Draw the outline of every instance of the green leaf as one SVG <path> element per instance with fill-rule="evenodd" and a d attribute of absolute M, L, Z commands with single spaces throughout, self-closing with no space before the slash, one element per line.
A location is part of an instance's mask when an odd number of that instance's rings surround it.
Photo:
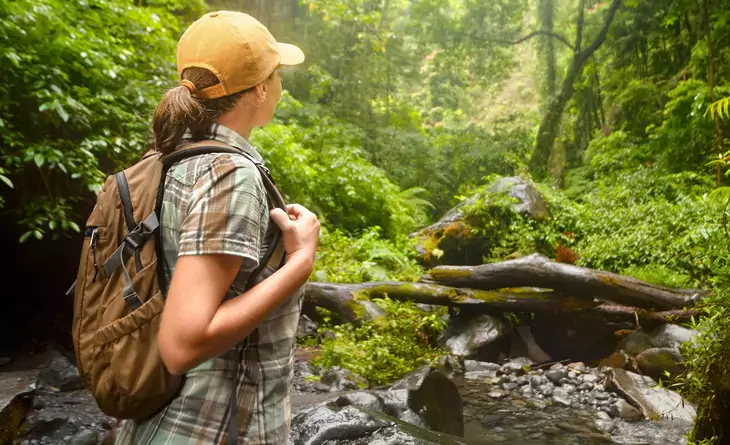
<path fill-rule="evenodd" d="M 69 225 L 75 232 L 80 233 L 80 228 L 77 223 L 76 223 L 72 221 L 68 223 L 70 224 Z"/>
<path fill-rule="evenodd" d="M 42 167 L 44 165 L 45 161 L 43 154 L 39 153 L 37 153 L 34 157 L 34 161 L 38 168 Z"/>
<path fill-rule="evenodd" d="M 5 176 L 4 175 L 0 175 L 0 181 L 4 182 L 4 183 L 9 186 L 7 187 L 14 188 L 14 186 L 11 180 Z"/>
<path fill-rule="evenodd" d="M 56 106 L 56 110 L 59 115 L 64 122 L 68 122 L 70 116 L 63 107 L 60 103 Z"/>
<path fill-rule="evenodd" d="M 41 231 L 36 229 L 36 230 L 33 231 L 33 233 L 36 239 L 41 240 L 43 237 L 43 235 Z"/>
<path fill-rule="evenodd" d="M 54 231 L 57 226 L 57 224 L 55 220 L 50 220 L 48 224 L 49 229 Z"/>
<path fill-rule="evenodd" d="M 32 231 L 28 231 L 26 232 L 20 236 L 19 241 L 21 243 L 25 243 L 30 237 L 33 233 Z"/>

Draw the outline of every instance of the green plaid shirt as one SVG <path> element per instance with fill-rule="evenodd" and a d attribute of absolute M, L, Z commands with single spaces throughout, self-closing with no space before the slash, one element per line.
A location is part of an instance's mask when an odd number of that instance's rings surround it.
<path fill-rule="evenodd" d="M 228 406 L 234 378 L 237 382 L 238 430 L 238 443 L 248 445 L 279 445 L 287 442 L 290 426 L 290 396 L 293 373 L 293 351 L 301 305 L 301 291 L 288 299 L 242 343 L 221 356 L 208 360 L 186 373 L 184 384 L 179 395 L 161 412 L 143 423 L 125 420 L 120 427 L 115 444 L 121 445 L 215 445 L 228 443 Z M 225 154 L 206 154 L 187 159 L 170 169 L 167 177 L 163 205 L 161 226 L 169 279 L 180 255 L 227 254 L 240 256 L 243 260 L 241 269 L 230 289 L 227 299 L 243 292 L 248 277 L 265 253 L 268 243 L 269 208 L 263 183 L 255 166 L 244 156 Z M 261 156 L 244 138 L 226 127 L 215 125 L 205 138 L 221 141 L 240 149 L 258 161 L 262 161 Z M 271 274 L 268 268 L 262 274 L 261 280 Z"/>

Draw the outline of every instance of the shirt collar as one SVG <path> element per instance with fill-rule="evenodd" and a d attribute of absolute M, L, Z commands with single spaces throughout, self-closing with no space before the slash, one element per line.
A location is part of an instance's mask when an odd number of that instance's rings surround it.
<path fill-rule="evenodd" d="M 223 125 L 217 124 L 213 124 L 207 132 L 203 135 L 203 139 L 213 140 L 227 144 L 239 149 L 252 157 L 257 161 L 263 164 L 264 160 L 255 147 L 254 147 L 242 136 L 233 130 Z M 192 139 L 192 133 L 188 130 L 183 137 L 184 140 Z"/>

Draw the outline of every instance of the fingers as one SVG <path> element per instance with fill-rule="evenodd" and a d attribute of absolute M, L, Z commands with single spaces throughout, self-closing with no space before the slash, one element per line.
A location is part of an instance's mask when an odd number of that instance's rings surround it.
<path fill-rule="evenodd" d="M 270 216 L 279 227 L 280 229 L 284 230 L 291 224 L 291 220 L 289 216 L 282 209 L 276 208 L 270 212 Z"/>
<path fill-rule="evenodd" d="M 310 212 L 303 206 L 298 204 L 290 204 L 286 206 L 288 212 L 297 219 L 303 215 Z"/>

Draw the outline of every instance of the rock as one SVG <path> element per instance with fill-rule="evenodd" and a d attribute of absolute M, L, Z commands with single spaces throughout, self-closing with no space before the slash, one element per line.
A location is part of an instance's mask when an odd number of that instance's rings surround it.
<path fill-rule="evenodd" d="M 617 350 L 622 350 L 628 355 L 635 356 L 649 348 L 653 347 L 649 334 L 643 331 L 635 331 L 630 334 L 619 343 Z"/>
<path fill-rule="evenodd" d="M 73 365 L 63 355 L 56 354 L 50 361 L 45 368 L 41 369 L 38 375 L 38 387 L 45 389 L 56 389 L 62 391 L 71 391 L 85 388 L 85 382 L 79 374 L 77 368 Z"/>
<path fill-rule="evenodd" d="M 505 364 L 499 369 L 502 374 L 510 374 L 519 375 L 524 374 L 526 368 L 527 368 L 533 364 L 532 360 L 528 358 L 524 357 L 520 357 L 513 360 Z"/>
<path fill-rule="evenodd" d="M 7 357 L 1 357 L 0 355 L 0 367 L 5 366 L 11 363 L 11 358 Z"/>
<path fill-rule="evenodd" d="M 539 388 L 540 393 L 546 396 L 549 396 L 553 394 L 554 387 L 553 386 L 545 385 L 541 385 Z"/>
<path fill-rule="evenodd" d="M 575 393 L 577 389 L 574 385 L 569 384 L 565 384 L 562 386 L 562 390 L 566 392 L 564 393 L 571 394 Z"/>
<path fill-rule="evenodd" d="M 507 396 L 508 392 L 503 390 L 497 389 L 490 391 L 488 394 L 489 397 L 496 399 L 501 399 Z"/>
<path fill-rule="evenodd" d="M 400 390 L 407 391 L 407 406 L 422 418 L 431 430 L 459 436 L 463 434 L 464 426 L 461 396 L 455 384 L 441 372 L 428 366 L 422 366 L 391 386 L 391 390 L 396 391 Z"/>
<path fill-rule="evenodd" d="M 335 366 L 324 373 L 321 377 L 320 382 L 325 385 L 328 385 L 330 392 L 336 392 L 350 390 L 356 390 L 366 386 L 363 378 L 352 372 L 339 366 Z"/>
<path fill-rule="evenodd" d="M 675 419 L 689 422 L 693 422 L 696 416 L 695 408 L 674 391 L 654 385 L 649 384 L 641 375 L 621 369 L 614 369 L 609 372 L 609 387 L 614 389 L 622 396 L 640 408 L 645 418 L 650 419 Z"/>
<path fill-rule="evenodd" d="M 353 406 L 348 406 L 336 411 L 324 406 L 319 406 L 296 415 L 292 420 L 292 424 L 289 443 L 299 445 L 312 445 L 321 444 L 327 441 L 334 441 L 340 439 L 352 439 L 364 437 L 390 425 L 384 420 L 375 418 L 361 411 Z"/>
<path fill-rule="evenodd" d="M 490 315 L 485 314 L 476 317 L 468 316 L 456 317 L 452 319 L 445 334 L 445 347 L 452 355 L 464 357 L 472 357 L 476 358 L 492 355 L 490 346 L 492 345 L 503 337 L 506 329 L 505 323 L 500 319 Z"/>
<path fill-rule="evenodd" d="M 564 379 L 568 377 L 568 371 L 564 369 L 552 369 L 547 371 L 545 375 L 550 381 L 557 385 Z"/>
<path fill-rule="evenodd" d="M 318 325 L 308 317 L 303 314 L 300 317 L 298 326 L 297 331 L 297 338 L 302 338 L 317 335 Z"/>
<path fill-rule="evenodd" d="M 502 386 L 505 391 L 512 391 L 518 389 L 519 387 L 520 386 L 515 383 L 511 382 L 507 383 L 504 383 Z"/>
<path fill-rule="evenodd" d="M 571 407 L 572 403 L 570 396 L 564 389 L 560 388 L 555 388 L 552 395 L 552 398 L 555 403 L 567 407 Z"/>
<path fill-rule="evenodd" d="M 33 386 L 37 373 L 36 371 L 17 371 L 11 372 L 0 373 L 0 444 L 11 444 L 16 436 L 20 427 L 33 406 L 33 402 L 35 391 Z"/>
<path fill-rule="evenodd" d="M 68 445 L 96 445 L 99 439 L 97 431 L 88 429 L 83 429 L 79 431 L 79 432 L 72 436 L 68 442 Z"/>
<path fill-rule="evenodd" d="M 483 380 L 496 378 L 497 376 L 496 372 L 492 371 L 472 371 L 464 373 L 464 378 L 472 380 Z"/>
<path fill-rule="evenodd" d="M 612 406 L 612 411 L 614 416 L 628 421 L 634 421 L 643 419 L 643 414 L 638 410 L 632 406 L 626 401 L 622 399 L 618 399 Z"/>
<path fill-rule="evenodd" d="M 440 264 L 459 265 L 473 265 L 482 264 L 484 256 L 488 255 L 495 240 L 487 240 L 474 234 L 466 222 L 464 209 L 479 201 L 484 202 L 487 207 L 498 198 L 496 195 L 504 194 L 516 199 L 512 207 L 515 212 L 533 219 L 545 219 L 551 217 L 545 201 L 537 189 L 528 181 L 519 177 L 505 177 L 499 179 L 488 187 L 485 194 L 475 194 L 464 200 L 448 211 L 444 215 L 439 221 L 411 235 L 418 240 L 416 249 L 425 265 L 432 266 Z"/>
<path fill-rule="evenodd" d="M 590 384 L 597 382 L 599 379 L 599 377 L 593 374 L 584 374 L 581 379 L 582 381 L 588 383 L 592 383 Z"/>
<path fill-rule="evenodd" d="M 692 340 L 699 332 L 673 324 L 664 324 L 652 331 L 649 335 L 649 339 L 652 346 L 658 348 L 677 348 L 682 343 Z"/>
<path fill-rule="evenodd" d="M 575 362 L 567 365 L 567 368 L 572 371 L 579 373 L 582 373 L 586 372 L 586 365 L 582 362 Z"/>
<path fill-rule="evenodd" d="M 659 379 L 666 378 L 665 372 L 669 372 L 669 377 L 673 378 L 685 372 L 685 368 L 682 363 L 682 358 L 677 348 L 650 348 L 635 357 L 638 368 L 643 373 L 655 379 Z"/>
<path fill-rule="evenodd" d="M 500 370 L 501 366 L 499 364 L 488 362 L 483 362 L 472 360 L 464 360 L 464 368 L 466 372 L 478 371 L 482 371 L 493 372 L 495 373 Z"/>
<path fill-rule="evenodd" d="M 513 205 L 513 210 L 521 214 L 528 216 L 533 219 L 540 220 L 548 219 L 551 216 L 546 202 L 538 190 L 529 182 L 519 177 L 503 177 L 494 182 L 487 190 L 493 194 L 501 194 L 505 193 L 518 201 Z"/>
<path fill-rule="evenodd" d="M 465 370 L 459 359 L 451 355 L 447 355 L 440 358 L 434 366 L 450 378 L 458 374 L 462 374 Z"/>
<path fill-rule="evenodd" d="M 546 383 L 547 381 L 546 377 L 542 375 L 534 375 L 530 377 L 530 385 L 534 388 L 538 388 L 542 385 Z"/>

